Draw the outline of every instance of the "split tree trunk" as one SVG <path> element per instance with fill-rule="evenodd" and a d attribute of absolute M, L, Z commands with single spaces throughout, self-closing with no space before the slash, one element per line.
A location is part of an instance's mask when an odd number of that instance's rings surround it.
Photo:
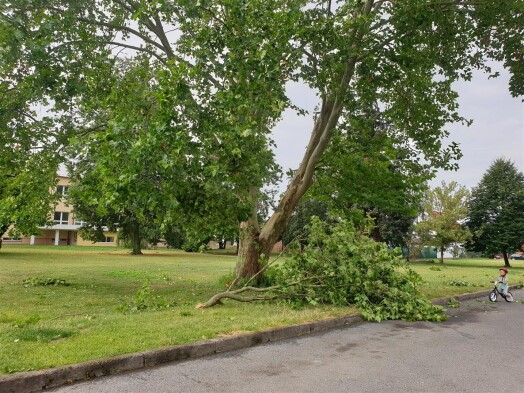
<path fill-rule="evenodd" d="M 237 278 L 249 278 L 253 276 L 252 272 L 260 272 L 261 265 L 268 260 L 273 247 L 281 237 L 292 214 L 299 201 L 313 183 L 315 170 L 332 137 L 343 109 L 343 105 L 349 84 L 353 76 L 357 62 L 361 60 L 357 44 L 363 36 L 366 26 L 365 18 L 363 24 L 352 31 L 352 36 L 349 42 L 351 56 L 342 64 L 343 68 L 339 74 L 333 77 L 333 90 L 325 94 L 322 98 L 320 113 L 315 121 L 311 136 L 301 163 L 282 198 L 278 207 L 259 232 L 257 222 L 254 226 L 253 218 L 245 225 L 242 232 L 244 245 L 240 247 L 236 272 Z M 363 16 L 371 14 L 374 0 L 366 0 L 363 4 L 359 14 Z M 257 278 L 261 278 L 261 273 Z"/>
<path fill-rule="evenodd" d="M 328 144 L 341 113 L 342 107 L 341 99 L 323 100 L 321 113 L 317 119 L 303 159 L 300 165 L 280 202 L 278 207 L 260 231 L 256 217 L 256 210 L 252 215 L 251 219 L 246 223 L 241 223 L 241 242 L 236 272 L 237 278 L 249 278 L 259 271 L 263 264 L 268 261 L 271 251 L 282 235 L 291 216 L 300 199 L 312 185 L 315 168 Z"/>

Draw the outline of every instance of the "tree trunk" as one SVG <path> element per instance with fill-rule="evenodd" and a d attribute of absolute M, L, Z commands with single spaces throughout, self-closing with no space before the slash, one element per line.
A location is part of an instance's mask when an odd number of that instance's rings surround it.
<path fill-rule="evenodd" d="M 260 270 L 261 264 L 269 259 L 270 253 L 284 231 L 293 211 L 300 199 L 312 185 L 314 172 L 316 166 L 328 144 L 341 112 L 341 103 L 336 100 L 327 101 L 323 100 L 322 110 L 315 123 L 311 138 L 302 161 L 280 202 L 278 207 L 260 231 L 256 217 L 256 193 L 250 189 L 251 202 L 255 208 L 249 221 L 241 224 L 241 235 L 236 274 L 237 278 L 250 278 Z M 260 279 L 262 275 L 257 277 Z"/>
<path fill-rule="evenodd" d="M 444 263 L 444 259 L 443 257 L 444 251 L 444 247 L 441 247 L 440 250 L 440 255 L 441 253 L 440 259 L 440 263 Z"/>
<path fill-rule="evenodd" d="M 131 254 L 134 255 L 142 255 L 141 246 L 140 227 L 138 223 L 133 223 L 130 227 L 130 237 L 132 245 L 132 249 Z"/>
<path fill-rule="evenodd" d="M 261 266 L 261 261 L 268 261 L 271 250 L 281 237 L 296 205 L 313 183 L 316 167 L 327 148 L 335 130 L 342 111 L 347 89 L 352 78 L 359 58 L 359 49 L 356 44 L 363 36 L 367 26 L 367 21 L 362 26 L 356 27 L 352 33 L 354 41 L 349 52 L 353 54 L 341 64 L 343 67 L 338 75 L 333 78 L 333 90 L 323 95 L 319 114 L 315 120 L 312 132 L 303 158 L 293 178 L 289 184 L 277 208 L 259 232 L 258 225 L 254 226 L 250 224 L 244 226 L 241 242 L 245 242 L 244 247 L 240 247 L 236 272 L 238 278 L 248 278 L 253 276 L 252 272 L 259 273 Z M 374 1 L 368 0 L 362 5 L 361 16 L 370 15 Z M 257 280 L 261 279 L 261 274 L 257 276 Z"/>
<path fill-rule="evenodd" d="M 258 244 L 259 234 L 259 228 L 257 212 L 257 198 L 258 192 L 256 188 L 251 188 L 249 192 L 249 197 L 252 208 L 249 220 L 240 224 L 240 232 L 238 253 L 238 258 L 235 270 L 236 278 L 240 279 L 251 278 L 261 269 L 260 258 L 260 248 Z"/>
<path fill-rule="evenodd" d="M 505 267 L 511 267 L 509 260 L 507 251 L 503 251 L 503 255 L 504 259 Z"/>

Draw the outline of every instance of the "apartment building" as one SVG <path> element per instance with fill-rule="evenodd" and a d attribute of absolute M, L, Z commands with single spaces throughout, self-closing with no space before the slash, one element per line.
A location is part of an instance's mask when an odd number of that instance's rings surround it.
<path fill-rule="evenodd" d="M 8 230 L 2 237 L 4 245 L 9 244 L 49 245 L 61 245 L 65 246 L 74 245 L 115 246 L 117 241 L 117 233 L 113 232 L 104 232 L 105 240 L 101 242 L 94 242 L 82 238 L 78 232 L 78 230 L 84 223 L 76 218 L 73 211 L 73 208 L 65 203 L 65 196 L 67 195 L 69 184 L 69 178 L 64 176 L 58 176 L 58 183 L 55 190 L 61 197 L 53 213 L 53 225 L 39 228 L 39 234 L 28 237 L 14 238 L 9 237 Z"/>

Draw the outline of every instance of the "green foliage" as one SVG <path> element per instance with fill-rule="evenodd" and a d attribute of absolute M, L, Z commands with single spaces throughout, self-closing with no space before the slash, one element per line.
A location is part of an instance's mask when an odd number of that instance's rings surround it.
<path fill-rule="evenodd" d="M 420 154 L 426 154 L 428 162 L 432 153 L 420 151 L 417 153 L 403 141 L 404 135 L 396 129 L 390 120 L 383 119 L 385 115 L 375 108 L 346 112 L 345 118 L 333 138 L 333 142 L 328 149 L 317 172 L 318 182 L 312 187 L 313 194 L 329 201 L 332 209 L 347 213 L 351 209 L 362 209 L 374 217 L 381 236 L 381 240 L 396 246 L 405 246 L 405 237 L 418 212 L 418 206 L 426 188 L 426 182 L 432 177 L 431 164 L 420 160 Z"/>
<path fill-rule="evenodd" d="M 406 0 L 396 1 L 339 1 L 331 8 L 332 2 L 299 0 L 133 1 L 83 0 L 21 0 L 2 2 L 0 12 L 0 136 L 7 136 L 6 153 L 21 145 L 20 163 L 30 162 L 36 149 L 47 152 L 55 170 L 59 161 L 87 152 L 91 164 L 102 163 L 88 183 L 82 215 L 95 226 L 129 224 L 138 249 L 137 237 L 152 237 L 150 228 L 136 229 L 136 225 L 163 229 L 164 225 L 186 222 L 210 235 L 226 221 L 229 228 L 246 218 L 248 188 L 260 189 L 280 171 L 274 161 L 271 131 L 287 108 L 305 114 L 285 93 L 290 83 L 301 82 L 319 94 L 318 118 L 312 119 L 312 142 L 303 161 L 310 169 L 315 169 L 332 137 L 335 143 L 324 164 L 339 181 L 329 194 L 361 198 L 373 208 L 386 199 L 390 208 L 402 207 L 402 201 L 420 192 L 423 179 L 431 175 L 433 167 L 450 168 L 460 155 L 457 144 L 445 145 L 447 123 L 466 122 L 457 111 L 456 80 L 470 79 L 474 68 L 489 70 L 490 60 L 502 62 L 511 72 L 510 91 L 517 96 L 524 90 L 521 44 L 522 9 L 520 0 L 464 2 Z M 313 182 L 313 170 L 308 170 L 299 193 L 296 202 Z M 30 203 L 10 204 L 6 211 L 29 212 Z M 120 68 L 127 62 L 136 67 L 133 78 Z M 7 159 L 0 176 L 5 169 L 26 168 Z M 176 211 L 181 205 L 191 217 L 183 221 Z M 48 107 L 49 116 L 34 116 L 38 107 Z M 12 199 L 17 190 L 0 196 L 0 210 L 4 199 Z M 58 157 L 72 143 L 71 157 Z M 33 175 L 39 175 L 39 166 L 31 166 Z M 385 198 L 367 189 L 383 190 Z M 96 186 L 104 197 L 97 201 Z M 172 185 L 175 198 L 165 189 Z M 91 151 L 100 147 L 99 157 Z M 5 180 L 0 178 L 1 191 Z"/>
<path fill-rule="evenodd" d="M 465 281 L 461 280 L 452 280 L 448 282 L 447 285 L 452 286 L 458 286 L 463 287 L 470 286 L 471 284 Z"/>
<path fill-rule="evenodd" d="M 442 308 L 433 305 L 418 292 L 417 287 L 423 279 L 411 269 L 393 252 L 389 252 L 385 244 L 376 242 L 370 239 L 367 233 L 358 231 L 349 221 L 341 220 L 331 228 L 315 217 L 312 221 L 309 243 L 301 253 L 294 254 L 291 260 L 278 267 L 275 276 L 275 282 L 283 286 L 283 290 L 289 302 L 298 303 L 347 305 L 355 304 L 366 319 L 377 321 L 388 319 L 423 320 L 443 320 Z M 373 223 L 368 223 L 367 231 Z"/>
<path fill-rule="evenodd" d="M 293 242 L 297 242 L 302 247 L 307 244 L 307 240 L 309 236 L 309 228 L 311 219 L 314 215 L 324 222 L 328 217 L 328 208 L 326 202 L 316 200 L 310 197 L 301 200 L 294 211 L 289 221 L 283 234 L 282 239 L 284 246 L 288 246 Z"/>
<path fill-rule="evenodd" d="M 433 271 L 441 271 L 441 268 L 437 266 L 431 266 L 429 269 Z"/>
<path fill-rule="evenodd" d="M 55 194 L 48 192 L 56 183 L 56 162 L 51 154 L 44 152 L 30 152 L 21 150 L 29 147 L 22 148 L 16 138 L 9 140 L 4 139 L 5 129 L 0 128 L 0 236 L 6 232 L 9 226 L 16 222 L 16 226 L 10 231 L 9 236 L 32 235 L 38 232 L 38 227 L 48 224 L 51 211 L 57 199 Z"/>
<path fill-rule="evenodd" d="M 66 280 L 58 278 L 45 278 L 33 277 L 29 277 L 23 281 L 23 283 L 24 287 L 45 286 L 68 286 L 70 285 Z"/>
<path fill-rule="evenodd" d="M 516 168 L 515 164 L 510 161 L 501 158 L 494 161 L 484 175 L 479 183 L 472 191 L 472 197 L 468 207 L 468 218 L 467 225 L 474 235 L 467 245 L 469 250 L 482 253 L 490 257 L 498 253 L 503 252 L 510 254 L 519 248 L 524 242 L 524 190 L 524 174 Z"/>
<path fill-rule="evenodd" d="M 422 203 L 423 215 L 423 219 L 415 225 L 415 229 L 420 241 L 422 245 L 437 247 L 441 253 L 441 262 L 443 259 L 443 251 L 454 244 L 466 242 L 471 236 L 469 230 L 461 223 L 467 218 L 467 205 L 469 198 L 469 192 L 464 186 L 459 186 L 455 181 L 448 184 L 442 182 L 440 187 L 428 190 Z"/>
<path fill-rule="evenodd" d="M 172 308 L 176 306 L 176 302 L 168 302 L 162 299 L 160 296 L 156 295 L 154 290 L 147 284 L 146 284 L 137 290 L 133 297 L 129 300 L 122 303 L 117 307 L 117 311 L 124 313 L 134 313 L 146 311 L 159 311 Z"/>
<path fill-rule="evenodd" d="M 447 307 L 452 308 L 459 308 L 460 306 L 460 302 L 454 298 L 450 298 L 446 304 Z"/>

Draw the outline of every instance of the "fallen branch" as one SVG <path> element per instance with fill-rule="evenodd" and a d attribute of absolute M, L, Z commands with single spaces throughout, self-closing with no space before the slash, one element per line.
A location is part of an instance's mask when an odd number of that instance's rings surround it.
<path fill-rule="evenodd" d="M 279 291 L 281 288 L 281 286 L 274 286 L 270 287 L 260 288 L 250 286 L 246 286 L 236 290 L 229 290 L 216 294 L 205 303 L 199 303 L 196 307 L 197 309 L 206 308 L 212 307 L 219 304 L 222 304 L 221 300 L 226 298 L 235 300 L 241 302 L 249 302 L 267 300 L 275 300 L 281 297 L 281 295 L 261 296 L 241 296 L 242 293 L 250 291 L 251 292 L 262 293 Z"/>
<path fill-rule="evenodd" d="M 231 290 L 231 286 L 228 290 L 216 294 L 204 303 L 200 303 L 195 307 L 198 309 L 207 308 L 222 304 L 221 299 L 231 299 L 241 302 L 266 301 L 270 301 L 279 299 L 283 299 L 290 296 L 296 296 L 297 292 L 283 291 L 282 285 L 274 285 L 276 286 L 258 288 L 260 287 L 246 286 L 235 290 Z M 314 283 L 308 284 L 308 287 L 315 288 L 325 287 L 321 280 L 327 277 L 317 276 L 311 276 L 287 284 L 286 288 L 309 281 L 316 280 Z M 257 296 L 242 296 L 241 294 L 247 292 L 254 292 L 258 294 L 263 293 L 273 292 L 274 294 L 267 296 L 255 295 Z"/>

